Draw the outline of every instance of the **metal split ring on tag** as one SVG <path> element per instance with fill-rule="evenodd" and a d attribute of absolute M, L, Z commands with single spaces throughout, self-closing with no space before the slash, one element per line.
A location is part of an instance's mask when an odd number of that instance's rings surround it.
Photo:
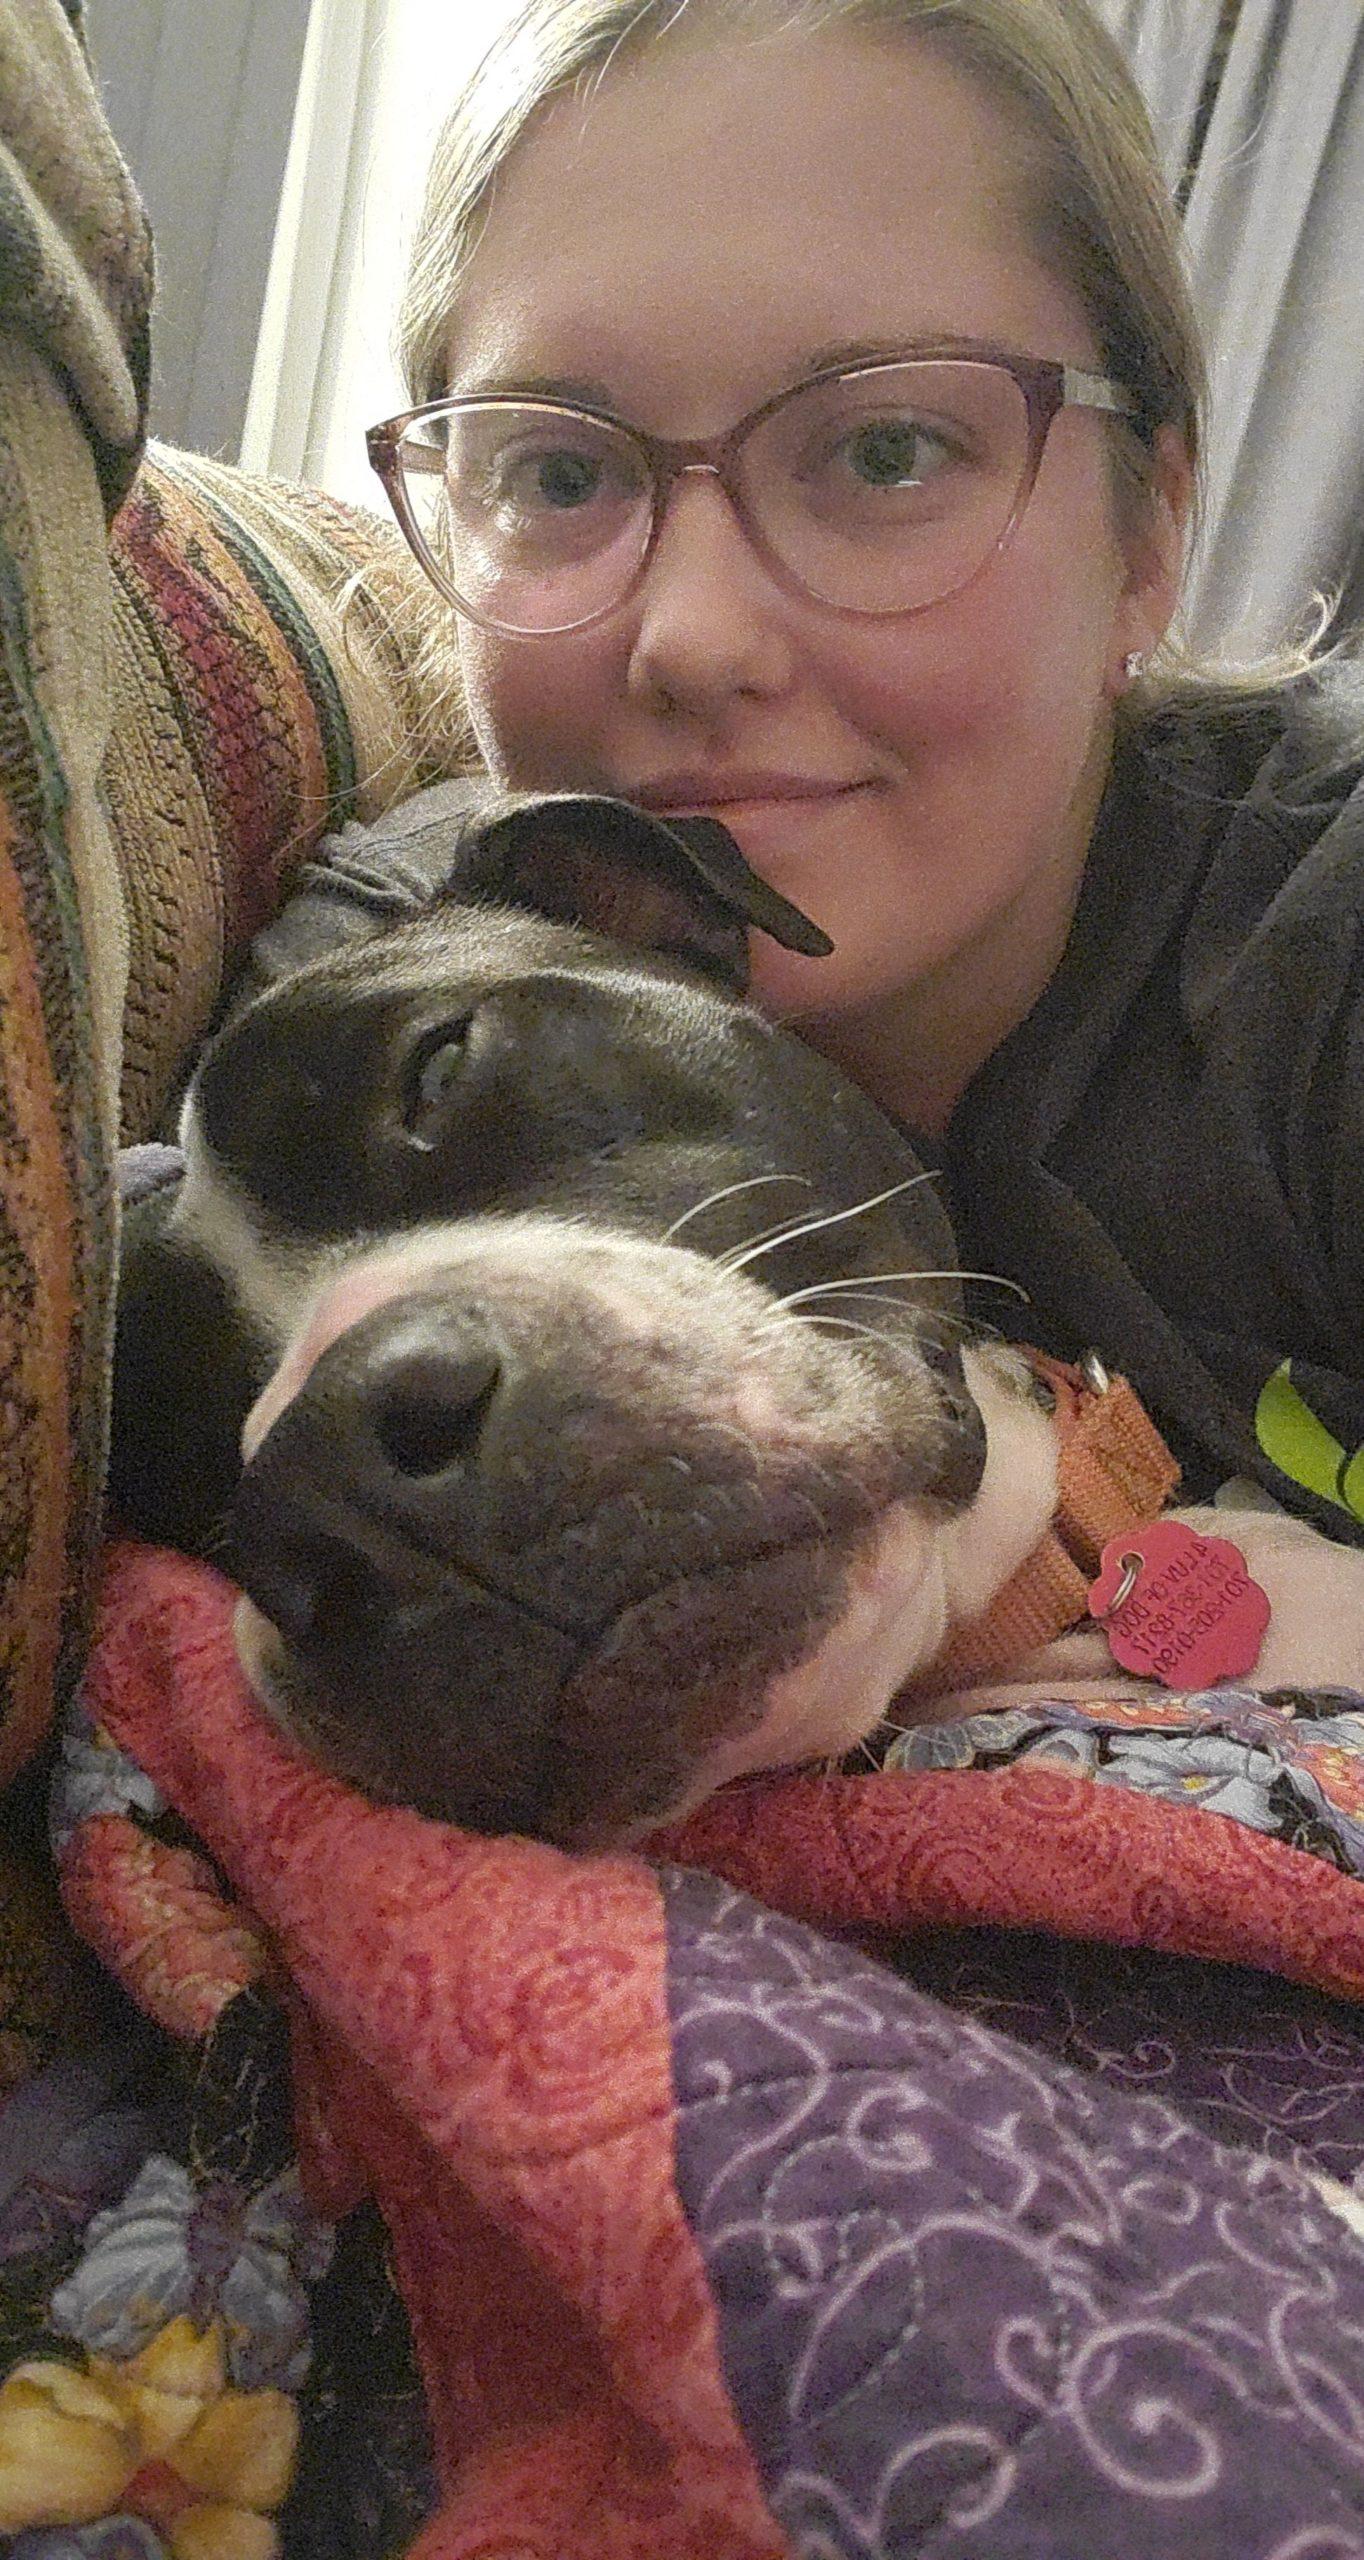
<path fill-rule="evenodd" d="M 1098 1623 L 1104 1623 L 1115 1616 L 1126 1604 L 1136 1587 L 1145 1561 L 1140 1552 L 1129 1549 L 1118 1557 L 1122 1577 L 1110 1601 L 1103 1607 L 1094 1606 L 1093 1591 L 1090 1595 L 1090 1614 Z M 1100 1565 L 1106 1565 L 1110 1551 L 1106 1548 Z"/>
<path fill-rule="evenodd" d="M 1099 1576 L 1086 1594 L 1091 1617 L 1102 1626 L 1113 1657 L 1125 1669 L 1173 1688 L 1198 1690 L 1246 1674 L 1257 1661 L 1270 1615 L 1269 1597 L 1250 1574 L 1244 1554 L 1229 1539 L 1207 1536 L 1168 1516 L 1110 1539 L 1101 1553 Z"/>

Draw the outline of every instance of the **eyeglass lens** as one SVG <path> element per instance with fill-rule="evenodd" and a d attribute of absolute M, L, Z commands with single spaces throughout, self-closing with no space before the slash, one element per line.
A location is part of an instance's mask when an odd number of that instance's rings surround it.
<path fill-rule="evenodd" d="M 730 456 L 725 480 L 752 537 L 778 568 L 819 601 L 872 613 L 909 610 L 937 600 L 967 583 L 1006 534 L 1024 487 L 1031 449 L 1028 404 L 1021 387 L 1002 365 L 933 359 L 887 366 L 805 385 L 760 417 Z M 474 614 L 508 630 L 543 632 L 571 628 L 611 609 L 626 594 L 648 548 L 657 502 L 650 454 L 628 431 L 549 404 L 498 400 L 457 405 L 411 427 L 399 448 L 409 506 L 433 570 Z"/>

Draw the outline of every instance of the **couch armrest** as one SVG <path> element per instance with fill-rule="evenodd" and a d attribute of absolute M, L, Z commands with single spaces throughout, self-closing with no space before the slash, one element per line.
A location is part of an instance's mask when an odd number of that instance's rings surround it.
<path fill-rule="evenodd" d="M 113 531 L 115 719 L 104 776 L 128 911 L 130 947 L 122 1081 L 123 1131 L 130 1143 L 150 1134 L 252 936 L 270 917 L 319 838 L 352 814 L 371 819 L 430 779 L 461 769 L 468 751 L 455 693 L 429 643 L 440 607 L 394 530 L 318 491 L 251 477 L 233 468 L 153 447 Z"/>
<path fill-rule="evenodd" d="M 459 761 L 463 742 L 444 705 L 445 678 L 421 679 L 413 633 L 433 610 L 396 534 L 327 500 L 165 453 L 142 464 L 152 252 L 140 205 L 100 112 L 81 41 L 81 0 L 0 0 L 0 1783 L 30 1755 L 82 1658 L 105 1457 L 116 1237 L 115 1145 L 154 1127 L 239 955 L 321 833 L 353 812 L 367 815 Z M 374 592 L 344 605 L 356 571 Z"/>
<path fill-rule="evenodd" d="M 141 443 L 152 254 L 137 200 L 98 111 L 76 25 L 78 10 L 50 0 L 6 0 L 0 11 L 0 1778 L 22 1762 L 43 1731 L 54 1692 L 78 1665 L 102 1478 L 115 1234 L 112 1172 L 127 943 L 119 877 L 98 789 L 109 711 L 110 621 L 105 522 L 130 481 Z"/>

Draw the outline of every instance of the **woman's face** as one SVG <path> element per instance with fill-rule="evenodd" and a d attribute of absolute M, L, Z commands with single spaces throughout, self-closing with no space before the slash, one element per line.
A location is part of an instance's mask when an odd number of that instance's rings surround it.
<path fill-rule="evenodd" d="M 1173 603 L 1175 537 L 1132 563 L 1117 538 L 1104 429 L 1096 414 L 1068 408 L 1054 421 L 1031 502 L 1011 541 L 967 589 L 918 613 L 869 620 L 839 612 L 776 584 L 709 475 L 678 483 L 643 583 L 609 618 L 577 634 L 513 640 L 460 623 L 460 656 L 479 744 L 494 778 L 519 789 L 599 789 L 680 807 L 712 803 L 756 868 L 834 937 L 832 959 L 801 959 L 755 936 L 754 993 L 906 1114 L 930 1124 L 1045 984 L 1063 943 L 1104 778 L 1125 655 L 1152 645 Z M 560 389 L 666 438 L 708 437 L 843 350 L 971 338 L 1093 369 L 1098 355 L 1082 309 L 1029 254 L 1014 181 L 1015 146 L 990 102 L 930 53 L 835 33 L 709 51 L 680 49 L 613 71 L 590 99 L 556 101 L 509 160 L 461 293 L 451 348 L 452 389 Z"/>

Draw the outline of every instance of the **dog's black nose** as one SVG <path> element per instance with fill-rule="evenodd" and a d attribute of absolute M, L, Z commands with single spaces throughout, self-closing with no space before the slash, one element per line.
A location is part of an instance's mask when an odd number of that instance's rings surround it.
<path fill-rule="evenodd" d="M 429 1311 L 417 1310 L 401 1319 L 388 1338 L 374 1349 L 356 1389 L 357 1423 L 367 1426 L 379 1457 L 399 1478 L 428 1479 L 476 1459 L 480 1437 L 503 1374 L 501 1358 L 492 1345 L 463 1337 Z"/>
<path fill-rule="evenodd" d="M 515 1356 L 484 1313 L 413 1294 L 373 1309 L 326 1347 L 243 1469 L 229 1515 L 219 1560 L 284 1639 L 293 1706 L 331 1766 L 371 1776 L 378 1791 L 494 1827 L 522 1827 L 515 1790 L 532 1785 L 537 1753 L 509 1708 L 504 1743 L 456 1714 L 460 1699 L 509 1696 L 533 1719 L 572 1673 L 588 1630 L 558 1624 L 517 1588 L 517 1556 L 506 1548 L 499 1509 L 508 1475 L 504 1443 L 521 1386 Z M 457 1759 L 465 1773 L 454 1786 L 449 1777 Z"/>
<path fill-rule="evenodd" d="M 343 1641 L 372 1641 L 438 1579 L 456 1526 L 484 1516 L 489 1429 L 508 1381 L 506 1349 L 479 1313 L 410 1294 L 375 1308 L 322 1352 L 294 1399 L 277 1418 L 241 1478 L 230 1516 L 227 1553 L 237 1577 L 289 1641 L 305 1646 L 329 1634 Z"/>

